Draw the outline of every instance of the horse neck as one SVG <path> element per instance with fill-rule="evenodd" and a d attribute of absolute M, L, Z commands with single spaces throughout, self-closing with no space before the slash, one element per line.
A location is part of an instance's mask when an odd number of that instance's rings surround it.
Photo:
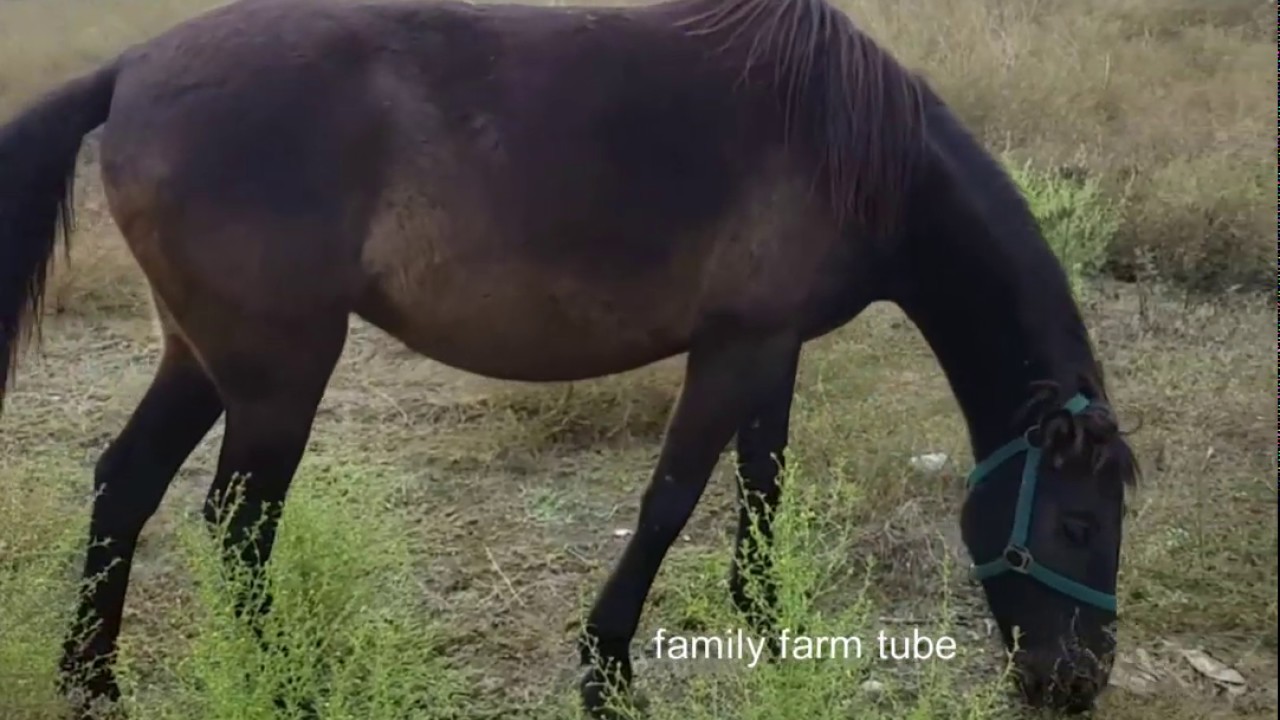
<path fill-rule="evenodd" d="M 1063 269 L 1043 239 L 1028 208 L 1008 176 L 941 105 L 929 115 L 930 149 L 924 171 L 908 203 L 903 257 L 906 279 L 894 300 L 915 323 L 939 361 L 966 420 L 975 457 L 982 458 L 1022 430 L 1012 423 L 1032 396 L 1032 382 L 1055 381 L 1066 396 L 1080 390 L 1093 397 L 1103 397 L 1102 379 L 1083 321 Z"/>

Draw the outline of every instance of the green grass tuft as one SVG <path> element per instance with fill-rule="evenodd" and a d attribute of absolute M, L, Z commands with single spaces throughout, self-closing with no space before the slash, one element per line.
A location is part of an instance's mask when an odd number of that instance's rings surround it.
<path fill-rule="evenodd" d="M 425 613 L 414 571 L 408 524 L 389 508 L 392 484 L 376 466 L 320 461 L 303 472 L 290 499 L 266 580 L 274 602 L 262 625 L 267 644 L 259 642 L 249 622 L 234 613 L 237 599 L 256 596 L 246 572 L 222 564 L 220 538 L 225 535 L 225 525 L 212 532 L 196 517 L 180 527 L 182 557 L 193 584 L 189 613 L 191 643 L 171 667 L 170 690 L 162 696 L 138 692 L 137 675 L 127 670 L 122 674 L 132 692 L 130 708 L 134 716 L 161 719 L 198 717 L 210 720 L 365 720 L 371 718 L 451 718 L 466 686 L 441 654 L 442 628 Z M 129 654 L 123 653 L 124 668 L 129 668 Z"/>
<path fill-rule="evenodd" d="M 1054 172 L 1037 169 L 1028 161 L 1021 163 L 1006 161 L 1011 175 L 1020 188 L 1040 226 L 1045 239 L 1066 270 L 1074 291 L 1078 294 L 1086 277 L 1096 275 L 1107 261 L 1121 221 L 1122 204 L 1110 198 L 1096 178 L 1063 171 Z"/>

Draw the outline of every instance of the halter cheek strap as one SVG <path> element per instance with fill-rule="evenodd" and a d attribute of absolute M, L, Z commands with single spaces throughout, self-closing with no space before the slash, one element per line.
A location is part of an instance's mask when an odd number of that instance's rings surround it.
<path fill-rule="evenodd" d="M 1027 543 L 1042 452 L 1040 448 L 1033 445 L 1028 438 L 1030 430 L 998 449 L 973 469 L 968 478 L 968 490 L 972 490 L 989 477 L 996 468 L 1021 453 L 1026 453 L 1009 541 L 999 557 L 975 566 L 972 572 L 977 579 L 983 580 L 1009 572 L 1025 574 L 1058 592 L 1082 602 L 1112 613 L 1117 609 L 1116 595 L 1096 590 L 1057 573 L 1036 561 L 1027 547 Z M 1074 416 L 1090 406 L 1090 400 L 1078 393 L 1063 406 Z"/>

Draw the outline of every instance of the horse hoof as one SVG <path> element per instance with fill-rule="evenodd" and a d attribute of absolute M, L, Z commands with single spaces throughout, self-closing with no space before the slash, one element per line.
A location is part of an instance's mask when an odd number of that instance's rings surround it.
<path fill-rule="evenodd" d="M 58 689 L 71 707 L 71 717 L 81 720 L 121 720 L 126 716 L 119 704 L 121 693 L 113 672 L 101 662 L 81 663 L 63 660 L 58 678 Z"/>
<path fill-rule="evenodd" d="M 622 681 L 616 676 L 611 683 L 598 668 L 590 668 L 584 673 L 579 685 L 579 692 L 586 715 L 592 720 L 637 720 L 648 706 L 647 699 L 640 694 L 633 691 L 629 681 Z"/>
<path fill-rule="evenodd" d="M 128 720 L 128 715 L 123 706 L 118 701 L 102 697 L 90 697 L 80 696 L 73 699 L 69 697 L 70 713 L 67 717 L 77 720 Z"/>

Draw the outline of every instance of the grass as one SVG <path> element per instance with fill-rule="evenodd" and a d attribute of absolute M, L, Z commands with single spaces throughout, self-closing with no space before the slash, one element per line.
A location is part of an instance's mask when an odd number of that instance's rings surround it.
<path fill-rule="evenodd" d="M 1155 277 L 1208 289 L 1242 282 L 1261 286 L 1271 281 L 1275 228 L 1273 90 L 1275 83 L 1275 3 L 1267 0 L 1076 0 L 1072 2 L 971 0 L 844 0 L 849 13 L 907 63 L 921 69 L 959 113 L 993 148 L 1008 151 L 1046 171 L 1062 168 L 1097 180 L 1103 190 L 1124 203 L 1115 242 L 1108 250 L 1108 269 L 1120 278 Z"/>
<path fill-rule="evenodd" d="M 245 578 L 227 574 L 217 549 L 221 530 L 212 534 L 198 518 L 185 518 L 174 524 L 175 553 L 161 573 L 167 588 L 145 605 L 146 617 L 132 611 L 127 618 L 165 636 L 159 643 L 150 632 L 123 638 L 118 671 L 124 691 L 123 707 L 134 717 L 244 720 L 304 717 L 302 702 L 314 703 L 324 719 L 446 718 L 464 693 L 462 677 L 440 652 L 440 629 L 421 605 L 404 508 L 389 508 L 396 485 L 368 462 L 353 467 L 319 453 L 309 457 L 289 506 L 269 578 L 274 604 L 264 629 L 273 644 L 265 649 L 232 608 L 249 586 Z M 33 475 L 71 479 L 79 472 L 67 466 L 20 464 L 5 467 L 6 502 L 2 507 L 7 544 L 0 588 L 7 626 L 15 631 L 0 643 L 0 674 L 10 692 L 0 704 L 6 718 L 58 718 L 53 641 L 64 632 L 73 595 L 68 571 L 81 556 L 84 522 L 68 522 L 76 502 L 65 493 L 23 491 Z M 276 697 L 285 697 L 285 708 L 275 706 Z"/>
<path fill-rule="evenodd" d="M 1086 279 L 1097 275 L 1104 265 L 1118 229 L 1122 207 L 1108 196 L 1095 178 L 1081 178 L 1037 169 L 1028 162 L 1007 165 L 1011 175 L 1026 198 L 1041 228 L 1045 239 L 1066 270 L 1077 295 L 1083 290 Z"/>
<path fill-rule="evenodd" d="M 265 650 L 246 623 L 236 617 L 233 606 L 248 585 L 244 576 L 229 576 L 203 523 L 184 524 L 180 536 L 194 591 L 189 614 L 195 626 L 190 649 L 174 663 L 174 687 L 162 693 L 139 692 L 149 685 L 143 668 L 131 668 L 133 716 L 238 720 L 309 717 L 305 710 L 313 704 L 321 717 L 346 720 L 405 717 L 446 718 L 464 693 L 463 679 L 440 653 L 441 630 L 420 603 L 404 509 L 389 509 L 395 485 L 372 464 L 353 465 L 323 459 L 310 465 L 291 501 L 278 550 L 281 563 L 273 564 L 269 582 L 274 601 L 263 631 L 273 644 Z M 126 664 L 134 655 L 128 645 L 123 653 Z M 276 697 L 284 698 L 285 708 L 275 706 Z"/>
<path fill-rule="evenodd" d="M 975 0 L 849 0 L 845 9 L 912 65 L 922 68 L 1011 168 L 1072 277 L 1145 474 L 1128 519 L 1121 584 L 1123 667 L 1154 675 L 1154 691 L 1112 688 L 1097 716 L 1125 720 L 1274 717 L 1277 711 L 1276 460 L 1263 440 L 1274 424 L 1270 298 L 1247 287 L 1271 267 L 1269 89 L 1272 4 L 1240 0 L 1080 0 L 1070 3 Z M 192 456 L 142 538 L 121 641 L 125 705 L 137 718 L 275 718 L 271 696 L 317 699 L 323 718 L 575 718 L 573 638 L 582 615 L 624 541 L 614 531 L 630 527 L 681 372 L 673 361 L 617 378 L 547 388 L 489 382 L 420 359 L 358 322 L 320 413 L 313 442 L 294 487 L 271 576 L 278 604 L 271 620 L 277 651 L 258 648 L 229 610 L 237 586 L 214 560 L 212 538 L 195 518 L 217 456 L 220 425 Z M 733 480 L 725 464 L 656 583 L 636 642 L 638 681 L 653 718 L 1021 718 L 1000 681 L 1004 662 L 976 588 L 966 580 L 954 525 L 969 456 L 958 411 L 928 347 L 896 308 L 880 306 L 805 350 L 794 414 L 792 459 L 776 557 L 786 623 L 809 634 L 954 636 L 961 655 L 952 661 L 798 660 L 749 669 L 741 662 L 682 662 L 654 657 L 656 633 L 719 635 L 739 627 L 727 594 Z M 60 717 L 52 676 L 82 549 L 92 465 L 145 389 L 156 355 L 143 285 L 105 213 L 91 146 L 84 157 L 80 232 L 71 266 L 58 266 L 42 352 L 28 356 L 0 421 L 0 717 L 29 720 Z M 0 0 L 0 117 L 45 87 L 212 3 L 198 0 Z M 1188 666 L 1180 651 L 1200 647 L 1244 674 L 1249 687 L 1241 696 L 1221 694 Z M 951 457 L 940 475 L 915 472 L 908 459 L 926 451 Z"/>

